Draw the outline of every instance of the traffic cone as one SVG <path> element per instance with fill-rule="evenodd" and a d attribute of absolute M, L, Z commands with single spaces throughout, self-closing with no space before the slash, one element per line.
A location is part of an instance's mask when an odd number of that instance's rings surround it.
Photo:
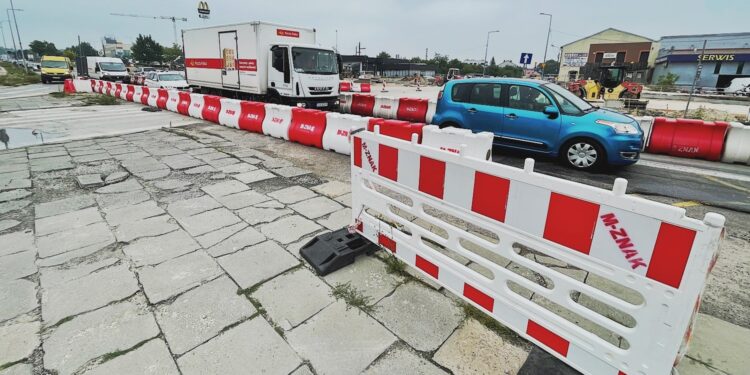
<path fill-rule="evenodd" d="M 76 90 L 73 84 L 72 79 L 65 79 L 64 84 L 64 93 L 68 94 L 72 94 L 76 93 Z"/>

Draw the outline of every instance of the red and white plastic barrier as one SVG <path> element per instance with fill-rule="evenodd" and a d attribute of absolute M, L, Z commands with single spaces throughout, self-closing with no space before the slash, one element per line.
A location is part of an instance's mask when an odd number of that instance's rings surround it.
<path fill-rule="evenodd" d="M 351 107 L 353 96 L 353 94 L 349 93 L 342 93 L 340 94 L 339 95 L 339 108 L 342 113 L 351 113 Z"/>
<path fill-rule="evenodd" d="M 177 112 L 184 115 L 190 115 L 189 111 L 192 103 L 191 93 L 187 92 L 180 91 L 178 94 L 179 98 L 179 102 L 177 106 Z"/>
<path fill-rule="evenodd" d="M 381 96 L 375 96 L 373 114 L 373 116 L 386 119 L 395 119 L 399 108 L 399 99 Z"/>
<path fill-rule="evenodd" d="M 425 124 L 412 123 L 407 121 L 373 118 L 368 121 L 367 130 L 371 132 L 375 130 L 375 126 L 379 126 L 379 131 L 381 135 L 400 139 L 408 141 L 411 140 L 414 135 L 416 135 L 416 142 L 421 144 L 422 140 L 423 130 Z"/>
<path fill-rule="evenodd" d="M 474 133 L 467 129 L 455 128 L 451 127 L 442 129 L 434 125 L 429 125 L 422 128 L 423 135 L 421 144 L 430 147 L 483 160 L 491 160 L 494 134 L 487 132 Z"/>
<path fill-rule="evenodd" d="M 92 92 L 92 89 L 93 81 L 89 82 L 89 80 L 79 79 L 73 79 L 72 82 L 73 82 L 73 86 L 76 92 L 81 93 L 88 93 Z"/>
<path fill-rule="evenodd" d="M 166 109 L 167 107 L 167 103 L 169 96 L 169 90 L 161 88 L 157 90 L 157 95 L 156 106 L 161 109 Z"/>
<path fill-rule="evenodd" d="M 713 122 L 691 119 L 675 119 L 658 117 L 654 119 L 647 150 L 652 153 L 668 154 L 674 156 L 689 158 L 699 158 L 714 161 L 720 161 L 725 139 L 730 124 L 720 121 Z"/>
<path fill-rule="evenodd" d="M 596 375 L 641 374 L 669 374 L 694 319 L 695 309 L 718 251 L 725 218 L 717 213 L 707 213 L 702 221 L 686 217 L 683 209 L 626 195 L 627 180 L 617 178 L 612 191 L 605 190 L 533 172 L 533 160 L 528 158 L 523 170 L 417 144 L 415 135 L 411 142 L 366 131 L 353 135 L 352 170 L 352 198 L 353 228 L 429 278 L 582 373 Z M 524 254 L 532 250 L 572 269 L 582 269 L 611 287 L 601 290 L 538 259 Z M 613 319 L 579 303 L 579 295 L 615 310 L 629 319 Z M 629 290 L 640 297 L 640 303 L 617 295 L 609 289 Z M 447 250 L 472 261 L 473 269 L 445 254 Z M 526 278 L 518 269 L 541 276 Z M 491 232 L 496 238 L 478 235 Z M 393 197 L 406 197 L 409 204 Z M 455 225 L 457 219 L 468 225 Z M 535 296 L 531 299 L 519 289 Z M 534 281 L 542 277 L 549 282 Z"/>
<path fill-rule="evenodd" d="M 141 98 L 143 95 L 143 86 L 134 86 L 133 96 L 129 100 L 135 103 L 141 103 Z"/>
<path fill-rule="evenodd" d="M 203 119 L 204 95 L 196 93 L 190 93 L 190 103 L 188 111 L 188 116 L 199 119 Z"/>
<path fill-rule="evenodd" d="M 152 107 L 157 107 L 158 95 L 158 90 L 154 88 L 151 88 L 149 92 L 146 104 Z"/>
<path fill-rule="evenodd" d="M 727 163 L 740 163 L 750 165 L 750 126 L 746 126 L 739 123 L 730 123 L 730 127 L 727 133 L 724 149 L 722 156 L 721 161 Z"/>
<path fill-rule="evenodd" d="M 203 98 L 204 103 L 202 111 L 202 118 L 207 121 L 213 122 L 219 124 L 219 115 L 221 111 L 221 97 L 212 95 L 204 95 Z"/>
<path fill-rule="evenodd" d="M 148 101 L 151 96 L 151 91 L 156 91 L 153 89 L 142 85 L 141 89 L 142 93 L 140 97 L 140 103 L 145 105 L 149 105 Z"/>
<path fill-rule="evenodd" d="M 426 115 L 424 122 L 427 124 L 431 124 L 432 122 L 433 116 L 435 115 L 436 111 L 437 101 L 431 98 L 428 102 L 428 107 Z"/>
<path fill-rule="evenodd" d="M 291 123 L 292 115 L 292 107 L 274 104 L 265 104 L 265 118 L 262 124 L 262 129 L 264 134 L 274 137 L 289 140 L 289 127 Z"/>
<path fill-rule="evenodd" d="M 319 148 L 323 148 L 322 140 L 326 127 L 326 112 L 313 109 L 297 108 L 292 108 L 292 118 L 288 132 L 288 140 L 310 146 Z"/>
<path fill-rule="evenodd" d="M 352 83 L 348 81 L 340 81 L 339 87 L 339 91 L 340 93 L 345 92 L 350 92 L 352 89 Z"/>
<path fill-rule="evenodd" d="M 322 139 L 322 149 L 329 150 L 339 153 L 349 155 L 351 151 L 351 145 L 350 136 L 352 131 L 366 128 L 370 118 L 353 115 L 328 112 L 326 115 L 326 129 Z"/>
<path fill-rule="evenodd" d="M 221 111 L 218 117 L 218 123 L 225 126 L 233 128 L 239 129 L 239 121 L 241 114 L 241 103 L 242 101 L 234 99 L 223 98 L 220 100 L 221 106 Z"/>
<path fill-rule="evenodd" d="M 373 112 L 375 103 L 375 96 L 363 94 L 352 94 L 351 113 L 362 116 L 373 116 Z"/>
<path fill-rule="evenodd" d="M 370 83 L 352 83 L 351 86 L 351 91 L 354 92 L 367 93 L 371 92 L 371 87 Z"/>
<path fill-rule="evenodd" d="M 373 98 L 368 95 L 345 93 L 339 94 L 340 109 L 341 113 L 347 113 L 358 114 L 364 116 L 373 116 L 388 119 L 396 119 L 430 124 L 435 113 L 437 104 L 436 100 L 429 99 L 409 98 L 394 98 L 377 95 Z M 372 106 L 372 111 L 370 114 L 370 106 Z"/>
<path fill-rule="evenodd" d="M 265 103 L 245 101 L 240 102 L 241 111 L 238 123 L 240 129 L 258 133 L 263 133 L 263 122 L 266 116 Z"/>
<path fill-rule="evenodd" d="M 396 118 L 400 120 L 415 122 L 424 122 L 427 116 L 428 106 L 428 99 L 400 98 Z"/>
<path fill-rule="evenodd" d="M 168 93 L 168 97 L 166 105 L 166 109 L 172 112 L 178 113 L 178 106 L 180 101 L 179 92 L 181 91 L 175 90 L 169 90 Z"/>

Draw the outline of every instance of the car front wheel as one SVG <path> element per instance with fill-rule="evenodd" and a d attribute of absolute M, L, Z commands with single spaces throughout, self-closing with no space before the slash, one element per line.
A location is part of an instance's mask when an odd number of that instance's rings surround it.
<path fill-rule="evenodd" d="M 596 169 L 606 162 L 606 157 L 602 147 L 596 142 L 586 139 L 578 139 L 566 144 L 561 155 L 562 160 L 568 165 L 576 169 L 587 170 L 591 170 Z"/>

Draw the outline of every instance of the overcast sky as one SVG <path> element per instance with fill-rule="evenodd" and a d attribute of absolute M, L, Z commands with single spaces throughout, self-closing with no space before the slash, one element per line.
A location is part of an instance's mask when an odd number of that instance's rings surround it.
<path fill-rule="evenodd" d="M 361 41 L 365 54 L 374 55 L 382 51 L 407 57 L 424 56 L 427 47 L 431 58 L 435 52 L 462 59 L 483 59 L 487 30 L 502 30 L 490 38 L 489 54 L 499 61 L 506 59 L 518 60 L 522 52 L 533 52 L 535 61 L 542 60 L 549 17 L 537 15 L 540 11 L 553 14 L 550 44 L 561 45 L 610 27 L 617 28 L 654 39 L 664 35 L 736 32 L 749 31 L 750 0 L 547 0 L 527 1 L 495 0 L 275 0 L 208 0 L 212 17 L 206 21 L 197 18 L 197 0 L 14 0 L 14 5 L 25 10 L 17 13 L 18 24 L 24 45 L 35 39 L 52 41 L 60 49 L 74 44 L 78 36 L 100 49 L 102 36 L 113 36 L 125 42 L 132 42 L 139 33 L 150 34 L 160 43 L 168 45 L 174 41 L 171 21 L 111 16 L 110 12 L 155 16 L 176 16 L 189 18 L 189 22 L 177 22 L 180 29 L 259 20 L 318 29 L 318 44 L 331 47 L 336 45 L 336 30 L 338 30 L 338 47 L 342 54 L 354 54 L 356 43 Z M 0 20 L 4 19 L 10 0 L 0 0 Z M 2 23 L 7 43 L 11 45 L 7 23 Z M 547 57 L 556 58 L 558 50 L 551 47 Z"/>

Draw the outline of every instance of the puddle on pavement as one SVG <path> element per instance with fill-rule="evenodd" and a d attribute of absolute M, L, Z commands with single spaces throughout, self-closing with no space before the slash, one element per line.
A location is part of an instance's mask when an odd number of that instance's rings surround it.
<path fill-rule="evenodd" d="M 0 128 L 0 149 L 10 149 L 42 144 L 47 143 L 59 137 L 59 136 L 53 133 L 43 132 L 39 130 L 24 128 Z"/>

